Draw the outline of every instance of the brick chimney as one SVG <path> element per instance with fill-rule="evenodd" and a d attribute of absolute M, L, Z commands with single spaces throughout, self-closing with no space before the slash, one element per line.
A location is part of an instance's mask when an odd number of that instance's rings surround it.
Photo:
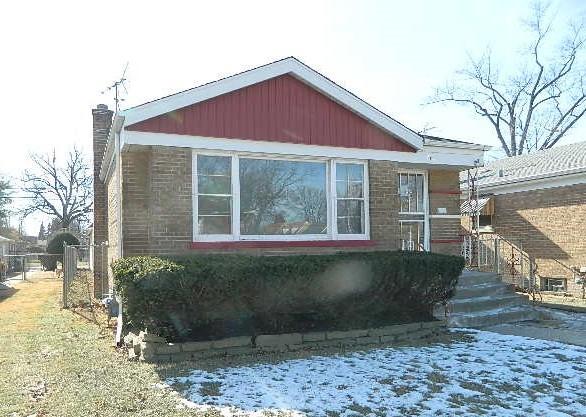
<path fill-rule="evenodd" d="M 98 245 L 108 240 L 107 197 L 106 185 L 100 179 L 100 171 L 108 138 L 110 127 L 112 122 L 113 112 L 104 104 L 98 104 L 96 108 L 92 109 L 93 123 L 93 167 L 94 171 L 93 178 L 94 204 L 93 239 L 93 244 Z M 101 291 L 103 279 L 107 279 L 108 270 L 107 259 L 107 250 L 95 247 L 93 251 L 94 269 L 94 291 L 96 296 L 101 297 Z"/>

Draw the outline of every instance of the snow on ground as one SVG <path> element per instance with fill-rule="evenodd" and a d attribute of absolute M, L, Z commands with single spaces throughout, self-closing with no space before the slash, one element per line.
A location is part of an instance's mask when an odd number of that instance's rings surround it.
<path fill-rule="evenodd" d="M 186 406 L 201 409 L 217 409 L 225 416 L 260 416 L 270 412 L 298 416 L 399 416 L 410 415 L 437 416 L 470 415 L 513 416 L 586 416 L 586 349 L 564 344 L 482 331 L 465 330 L 473 336 L 447 344 L 436 344 L 420 347 L 399 347 L 283 361 L 279 363 L 221 368 L 211 372 L 193 370 L 188 376 L 173 378 L 166 381 L 170 386 L 182 387 Z"/>

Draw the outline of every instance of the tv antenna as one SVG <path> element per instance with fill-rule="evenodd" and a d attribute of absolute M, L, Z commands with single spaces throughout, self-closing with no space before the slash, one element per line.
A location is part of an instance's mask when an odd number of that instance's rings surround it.
<path fill-rule="evenodd" d="M 103 91 L 100 94 L 104 94 L 109 91 L 114 91 L 115 110 L 117 114 L 119 110 L 119 103 L 125 100 L 120 97 L 120 87 L 122 87 L 127 95 L 128 93 L 125 84 L 126 80 L 125 76 L 128 66 L 128 61 L 121 76 L 121 78 L 115 81 Z"/>

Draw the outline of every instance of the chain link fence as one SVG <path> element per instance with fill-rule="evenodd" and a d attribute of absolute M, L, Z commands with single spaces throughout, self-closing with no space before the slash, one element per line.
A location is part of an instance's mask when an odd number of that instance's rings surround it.
<path fill-rule="evenodd" d="M 107 274 L 107 245 L 65 245 L 63 259 L 63 308 L 78 307 L 92 307 L 94 303 L 99 302 L 98 298 L 106 296 L 109 292 Z M 96 259 L 100 262 L 96 265 Z"/>

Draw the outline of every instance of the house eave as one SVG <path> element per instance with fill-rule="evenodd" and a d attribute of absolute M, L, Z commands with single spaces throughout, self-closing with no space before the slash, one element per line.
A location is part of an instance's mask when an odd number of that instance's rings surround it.
<path fill-rule="evenodd" d="M 432 149 L 425 147 L 417 152 L 404 152 L 370 149 L 349 148 L 251 140 L 247 139 L 233 139 L 172 134 L 131 131 L 123 129 L 120 134 L 120 143 L 121 151 L 127 151 L 137 147 L 150 146 L 165 146 L 214 151 L 236 152 L 275 155 L 283 155 L 370 160 L 388 160 L 415 167 L 430 168 L 445 168 L 455 170 L 460 170 L 472 167 L 482 162 L 484 152 L 479 150 L 432 147 Z"/>
<path fill-rule="evenodd" d="M 480 184 L 479 189 L 482 194 L 505 194 L 526 191 L 567 186 L 584 183 L 586 183 L 586 168 L 581 167 L 571 169 L 513 179 L 499 181 L 488 184 Z M 463 191 L 467 190 L 467 187 L 462 187 Z"/>
<path fill-rule="evenodd" d="M 124 125 L 125 117 L 119 114 L 115 114 L 108 136 L 107 144 L 104 153 L 101 166 L 100 171 L 99 177 L 101 181 L 105 181 L 108 177 L 110 173 L 113 164 L 115 153 L 115 135 L 120 133 Z"/>

